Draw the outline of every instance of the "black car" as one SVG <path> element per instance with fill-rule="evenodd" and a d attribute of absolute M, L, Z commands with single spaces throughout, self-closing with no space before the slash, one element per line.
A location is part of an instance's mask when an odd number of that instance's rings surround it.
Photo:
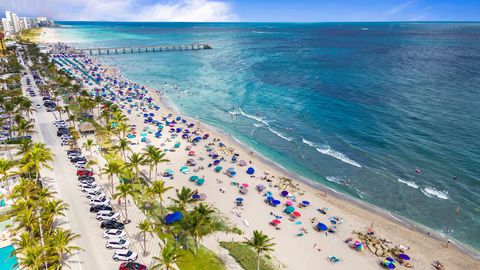
<path fill-rule="evenodd" d="M 66 135 L 70 135 L 70 131 L 67 129 L 59 129 L 57 132 L 57 136 L 59 137 L 65 134 Z"/>
<path fill-rule="evenodd" d="M 90 176 L 79 176 L 78 179 L 79 181 L 86 180 L 90 180 L 95 181 L 95 178 Z"/>
<path fill-rule="evenodd" d="M 124 229 L 125 225 L 122 223 L 116 221 L 110 220 L 106 220 L 102 222 L 100 227 L 103 229 Z"/>
<path fill-rule="evenodd" d="M 81 161 L 87 162 L 86 158 L 82 157 L 75 157 L 70 160 L 73 164 L 74 163 Z"/>
<path fill-rule="evenodd" d="M 103 210 L 110 211 L 114 210 L 112 209 L 113 208 L 107 205 L 97 205 L 95 206 L 91 206 L 90 208 L 90 212 L 95 213 L 96 213 Z"/>
<path fill-rule="evenodd" d="M 67 155 L 72 154 L 81 154 L 81 151 L 79 150 L 67 150 L 66 153 L 67 151 Z"/>

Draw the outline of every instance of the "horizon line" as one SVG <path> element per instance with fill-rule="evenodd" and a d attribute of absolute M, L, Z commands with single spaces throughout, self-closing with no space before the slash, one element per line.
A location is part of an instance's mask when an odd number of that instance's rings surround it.
<path fill-rule="evenodd" d="M 408 20 L 406 21 L 402 20 L 384 21 L 203 21 L 199 22 L 195 21 L 120 21 L 98 20 L 57 20 L 53 19 L 54 22 L 102 22 L 106 23 L 110 22 L 123 23 L 227 23 L 231 24 L 242 23 L 299 23 L 299 24 L 303 23 L 307 24 L 308 23 L 419 23 L 417 22 L 431 23 L 480 23 L 480 20 L 477 21 L 473 20 L 444 20 L 446 21 L 438 20 L 424 20 L 412 21 Z"/>

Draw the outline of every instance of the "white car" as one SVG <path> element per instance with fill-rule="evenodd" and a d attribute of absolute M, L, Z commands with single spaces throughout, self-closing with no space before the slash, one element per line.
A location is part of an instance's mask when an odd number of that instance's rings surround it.
<path fill-rule="evenodd" d="M 109 205 L 110 203 L 110 199 L 105 197 L 101 198 L 97 198 L 91 199 L 90 204 L 90 205 L 94 206 L 95 205 Z"/>
<path fill-rule="evenodd" d="M 123 230 L 115 229 L 110 229 L 106 231 L 105 231 L 103 235 L 103 237 L 107 239 L 116 238 L 124 239 L 126 238 L 126 234 Z"/>
<path fill-rule="evenodd" d="M 101 191 L 101 187 L 97 186 L 97 187 L 88 188 L 86 187 L 81 189 L 83 193 L 84 192 L 90 192 L 97 191 Z"/>
<path fill-rule="evenodd" d="M 40 109 L 42 107 L 41 104 L 37 104 L 34 106 L 38 109 Z"/>
<path fill-rule="evenodd" d="M 129 246 L 129 241 L 124 239 L 118 238 L 108 239 L 106 244 L 107 245 L 105 245 L 107 249 L 127 249 Z"/>
<path fill-rule="evenodd" d="M 93 188 L 97 187 L 96 182 L 92 181 L 93 182 L 86 181 L 84 182 L 79 182 L 78 185 L 82 188 Z"/>
<path fill-rule="evenodd" d="M 137 260 L 138 256 L 138 254 L 130 250 L 126 249 L 122 250 L 116 250 L 113 256 L 111 257 L 116 261 L 126 261 L 133 262 Z"/>
<path fill-rule="evenodd" d="M 95 219 L 103 221 L 104 220 L 110 220 L 117 221 L 119 217 L 119 215 L 118 213 L 113 211 L 102 210 L 98 212 Z"/>
<path fill-rule="evenodd" d="M 99 190 L 100 191 L 95 191 L 87 192 L 86 198 L 87 197 L 89 199 L 102 198 L 106 197 L 106 195 L 103 191 Z"/>

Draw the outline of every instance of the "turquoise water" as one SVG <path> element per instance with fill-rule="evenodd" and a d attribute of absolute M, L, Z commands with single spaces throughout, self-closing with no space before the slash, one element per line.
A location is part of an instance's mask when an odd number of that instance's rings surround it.
<path fill-rule="evenodd" d="M 101 56 L 102 60 L 119 67 L 128 78 L 165 90 L 179 109 L 227 132 L 282 166 L 314 181 L 418 222 L 476 248 L 480 248 L 480 144 L 478 138 L 480 131 L 480 48 L 480 24 L 472 23 L 270 23 L 61 23 L 66 26 L 58 31 L 60 38 L 74 41 L 74 46 L 88 47 L 135 45 L 186 44 L 194 42 L 209 42 L 215 49 L 201 51 L 115 55 Z M 181 91 L 165 86 L 164 82 L 178 85 Z"/>
<path fill-rule="evenodd" d="M 10 257 L 10 254 L 14 251 L 14 247 L 12 245 L 2 248 L 0 248 L 0 270 L 7 270 L 18 269 L 18 267 L 14 267 L 14 266 L 17 262 L 16 256 L 12 257 Z"/>

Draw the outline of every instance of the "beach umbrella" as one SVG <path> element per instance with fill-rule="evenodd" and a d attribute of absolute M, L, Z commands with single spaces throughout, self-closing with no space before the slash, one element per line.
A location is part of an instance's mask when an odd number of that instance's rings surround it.
<path fill-rule="evenodd" d="M 393 259 L 389 257 L 387 257 L 383 262 L 383 263 L 387 268 L 391 269 L 395 269 L 397 266 L 397 262 Z"/>
<path fill-rule="evenodd" d="M 146 137 L 147 135 L 147 133 L 146 132 L 142 132 L 141 135 L 142 137 Z"/>
<path fill-rule="evenodd" d="M 234 177 L 236 174 L 236 172 L 235 171 L 232 171 L 228 172 L 228 174 L 230 177 Z"/>
<path fill-rule="evenodd" d="M 200 196 L 200 200 L 205 200 L 207 196 L 206 195 L 205 193 L 200 193 L 199 196 Z"/>
<path fill-rule="evenodd" d="M 294 207 L 290 206 L 287 206 L 284 210 L 284 211 L 286 214 L 290 214 L 295 211 Z"/>
<path fill-rule="evenodd" d="M 311 203 L 308 201 L 303 201 L 301 203 L 303 206 L 307 206 Z"/>
<path fill-rule="evenodd" d="M 198 179 L 196 181 L 197 186 L 198 185 L 204 185 L 202 184 L 206 181 L 202 178 Z"/>
<path fill-rule="evenodd" d="M 163 172 L 166 174 L 168 174 L 173 175 L 174 173 L 174 171 L 170 169 L 167 169 Z"/>
<path fill-rule="evenodd" d="M 214 160 L 213 165 L 217 165 L 222 161 L 219 160 Z"/>
<path fill-rule="evenodd" d="M 293 204 L 293 202 L 288 200 L 286 202 L 287 207 L 288 206 L 292 206 Z"/>
<path fill-rule="evenodd" d="M 365 250 L 365 245 L 364 243 L 357 240 L 356 242 L 355 240 L 354 247 L 359 251 L 361 251 Z"/>
<path fill-rule="evenodd" d="M 244 201 L 244 199 L 240 197 L 236 198 L 236 202 L 237 201 L 241 202 Z"/>
<path fill-rule="evenodd" d="M 221 166 L 217 166 L 216 168 L 215 166 L 215 171 L 218 172 L 219 172 L 223 169 L 222 168 Z"/>
<path fill-rule="evenodd" d="M 255 170 L 253 169 L 255 168 L 249 167 L 246 172 L 248 172 L 246 173 L 250 175 L 254 174 Z"/>
<path fill-rule="evenodd" d="M 270 223 L 275 226 L 276 226 L 280 224 L 282 222 L 280 220 L 276 219 L 275 219 Z"/>
<path fill-rule="evenodd" d="M 403 260 L 410 260 L 410 257 L 406 254 L 402 254 L 404 253 L 400 254 L 399 253 L 398 257 Z"/>
<path fill-rule="evenodd" d="M 256 187 L 257 190 L 260 191 L 264 190 L 265 188 L 266 187 L 262 184 L 258 184 Z"/>
<path fill-rule="evenodd" d="M 190 177 L 189 180 L 193 182 L 197 180 L 198 178 L 198 176 L 194 175 Z"/>
<path fill-rule="evenodd" d="M 271 203 L 273 206 L 276 206 L 280 204 L 281 202 L 278 200 L 273 199 Z"/>
<path fill-rule="evenodd" d="M 193 194 L 192 197 L 192 199 L 200 199 L 200 198 L 199 194 Z"/>
<path fill-rule="evenodd" d="M 189 172 L 189 168 L 186 166 L 184 166 L 180 168 L 180 172 L 185 173 Z"/>
<path fill-rule="evenodd" d="M 244 188 L 248 188 L 250 186 L 246 183 L 243 183 L 241 186 Z"/>
<path fill-rule="evenodd" d="M 235 170 L 233 169 L 235 168 L 231 167 L 227 169 L 227 172 L 231 172 Z"/>
<path fill-rule="evenodd" d="M 188 156 L 194 156 L 195 155 L 195 151 L 189 151 L 188 154 Z"/>
<path fill-rule="evenodd" d="M 322 223 L 318 223 L 316 226 L 317 230 L 322 231 L 326 231 L 328 229 L 326 225 Z"/>
<path fill-rule="evenodd" d="M 284 197 L 288 195 L 289 194 L 288 191 L 284 190 L 279 194 Z"/>
<path fill-rule="evenodd" d="M 295 211 L 290 215 L 293 217 L 300 217 L 301 215 L 299 212 Z"/>
<path fill-rule="evenodd" d="M 240 166 L 246 166 L 246 164 L 245 160 L 241 160 L 239 163 Z"/>

